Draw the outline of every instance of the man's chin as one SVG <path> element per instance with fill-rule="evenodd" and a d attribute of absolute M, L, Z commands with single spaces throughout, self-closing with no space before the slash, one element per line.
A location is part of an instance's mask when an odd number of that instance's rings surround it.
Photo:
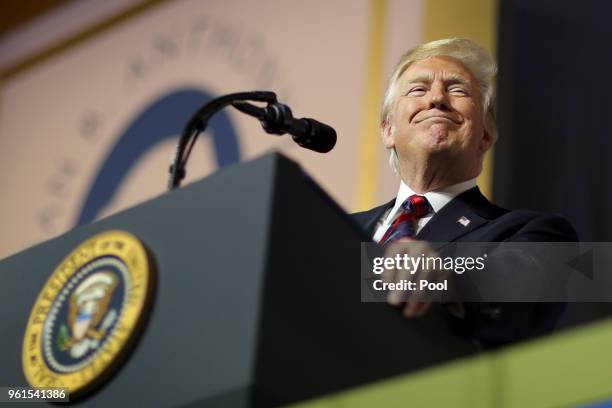
<path fill-rule="evenodd" d="M 424 151 L 437 152 L 442 152 L 448 150 L 450 146 L 450 142 L 447 134 L 437 134 L 431 135 L 431 134 L 422 141 L 421 147 Z"/>
<path fill-rule="evenodd" d="M 431 125 L 425 135 L 425 139 L 432 142 L 436 144 L 442 143 L 448 139 L 450 131 L 448 123 L 438 123 Z"/>

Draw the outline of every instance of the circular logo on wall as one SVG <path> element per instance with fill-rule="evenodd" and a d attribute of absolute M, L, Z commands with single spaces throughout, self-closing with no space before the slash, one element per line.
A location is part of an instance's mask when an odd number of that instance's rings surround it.
<path fill-rule="evenodd" d="M 142 328 L 152 300 L 154 278 L 151 263 L 144 246 L 136 237 L 124 231 L 108 231 L 92 237 L 69 254 L 55 270 L 41 291 L 31 312 L 23 343 L 22 362 L 26 378 L 33 387 L 55 387 L 67 389 L 72 397 L 91 391 L 113 372 L 126 356 Z"/>

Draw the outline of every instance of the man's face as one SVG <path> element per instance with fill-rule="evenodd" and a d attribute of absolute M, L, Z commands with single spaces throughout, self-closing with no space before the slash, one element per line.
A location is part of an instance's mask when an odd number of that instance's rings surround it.
<path fill-rule="evenodd" d="M 382 137 L 386 148 L 396 148 L 403 172 L 407 162 L 418 159 L 440 158 L 450 166 L 456 166 L 467 173 L 474 173 L 465 176 L 474 177 L 479 173 L 482 154 L 491 146 L 491 138 L 485 131 L 480 91 L 477 83 L 470 71 L 457 60 L 449 57 L 434 57 L 411 64 L 400 78 L 396 102 L 392 112 L 390 122 L 383 127 Z"/>

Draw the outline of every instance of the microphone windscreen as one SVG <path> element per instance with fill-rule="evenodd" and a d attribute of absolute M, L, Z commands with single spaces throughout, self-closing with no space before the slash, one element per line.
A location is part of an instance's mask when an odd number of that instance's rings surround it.
<path fill-rule="evenodd" d="M 337 140 L 337 136 L 336 132 L 332 127 L 310 118 L 305 118 L 309 123 L 311 128 L 309 137 L 300 144 L 301 146 L 320 153 L 326 153 L 332 150 L 335 145 Z"/>

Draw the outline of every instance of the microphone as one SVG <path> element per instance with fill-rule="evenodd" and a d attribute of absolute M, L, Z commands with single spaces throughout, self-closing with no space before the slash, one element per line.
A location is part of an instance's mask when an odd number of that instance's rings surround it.
<path fill-rule="evenodd" d="M 231 104 L 239 110 L 250 115 L 258 118 L 264 130 L 270 134 L 282 135 L 288 133 L 292 135 L 292 139 L 300 146 L 320 153 L 327 153 L 335 146 L 337 138 L 336 132 L 333 128 L 314 119 L 310 118 L 304 118 L 298 119 L 294 118 L 290 108 L 286 105 L 276 102 L 269 103 L 265 108 L 258 107 L 245 102 L 235 102 Z"/>

